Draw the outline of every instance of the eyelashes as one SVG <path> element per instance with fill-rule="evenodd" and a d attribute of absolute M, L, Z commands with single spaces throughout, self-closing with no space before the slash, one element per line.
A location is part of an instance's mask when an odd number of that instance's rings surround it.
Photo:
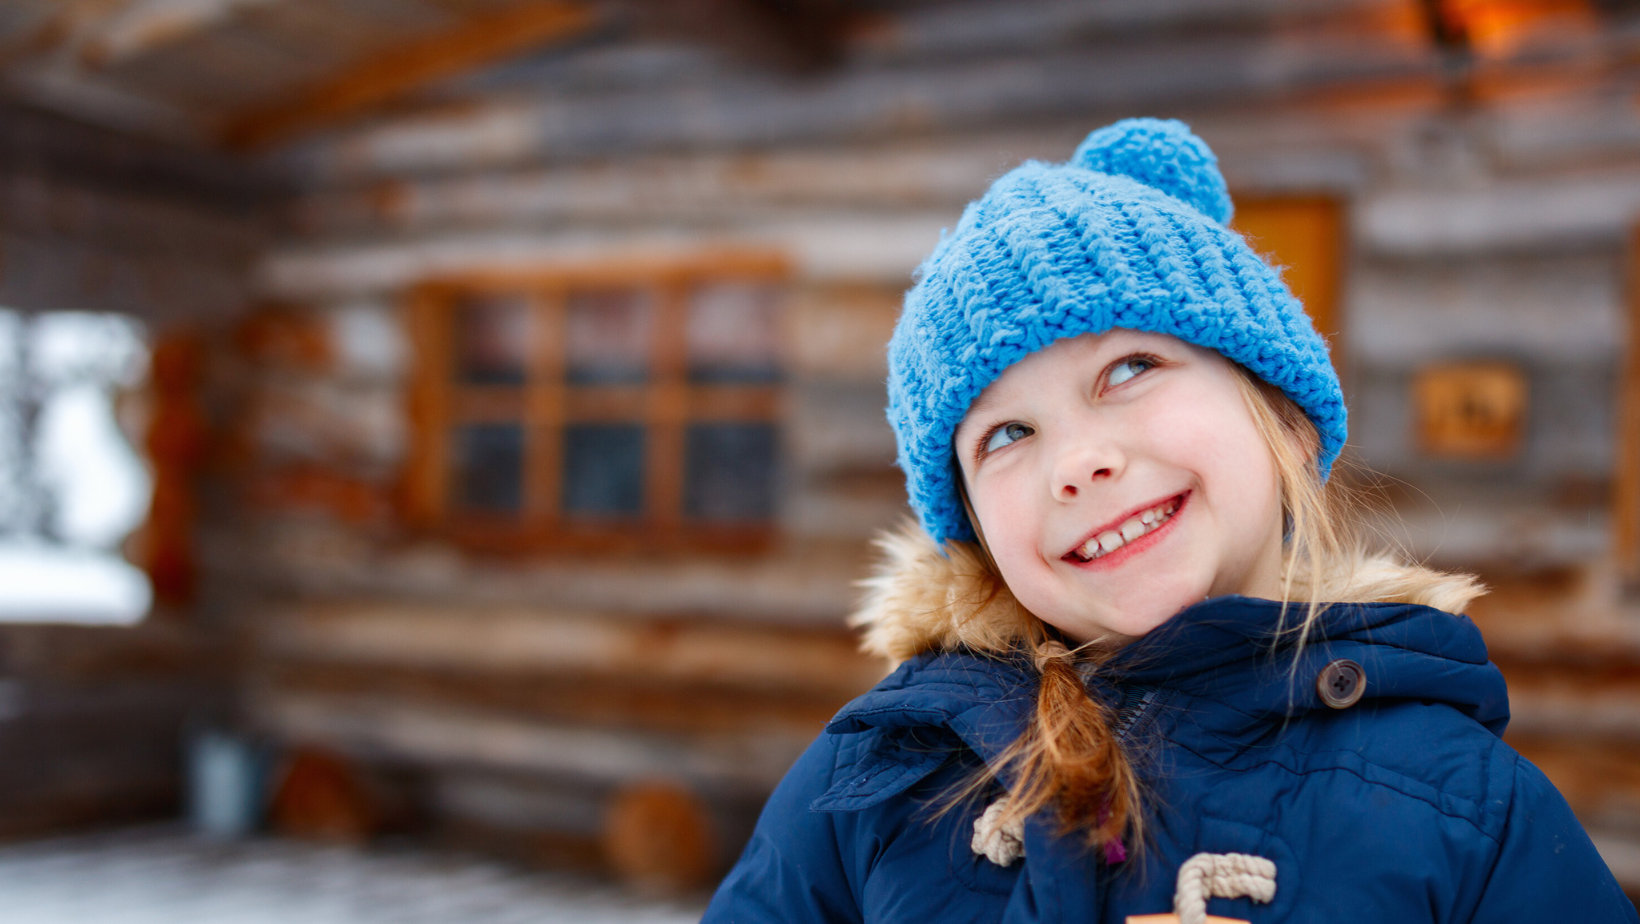
<path fill-rule="evenodd" d="M 1157 368 L 1170 364 L 1165 360 L 1152 354 L 1142 352 L 1125 355 L 1105 367 L 1098 378 L 1098 394 L 1117 388 Z M 1018 420 L 1004 420 L 986 429 L 973 443 L 972 458 L 976 464 L 993 453 L 1001 450 L 1037 432 L 1035 427 Z"/>

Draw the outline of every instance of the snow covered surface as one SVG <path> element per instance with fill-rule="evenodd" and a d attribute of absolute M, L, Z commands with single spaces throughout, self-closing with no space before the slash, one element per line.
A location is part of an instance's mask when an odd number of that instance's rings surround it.
<path fill-rule="evenodd" d="M 0 921 L 39 924 L 467 924 L 695 924 L 704 909 L 704 897 L 687 903 L 639 899 L 608 885 L 561 874 L 529 871 L 468 857 L 408 850 L 363 851 L 273 839 L 221 843 L 204 840 L 169 825 L 0 846 Z"/>
<path fill-rule="evenodd" d="M 147 612 L 151 601 L 151 587 L 146 574 L 112 552 L 94 549 L 79 549 L 22 540 L 0 541 L 0 622 L 40 622 L 106 625 L 128 625 L 140 622 Z"/>

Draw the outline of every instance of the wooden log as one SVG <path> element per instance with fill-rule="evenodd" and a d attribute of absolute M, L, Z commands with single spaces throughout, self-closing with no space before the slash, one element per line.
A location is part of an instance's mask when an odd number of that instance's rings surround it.
<path fill-rule="evenodd" d="M 663 777 L 732 793 L 768 793 L 812 739 L 812 735 L 793 735 L 776 729 L 692 735 L 644 733 L 535 721 L 494 712 L 410 703 L 379 696 L 330 696 L 262 691 L 251 696 L 248 709 L 256 726 L 281 741 L 327 747 L 368 758 L 431 767 L 472 767 L 616 784 Z"/>
<path fill-rule="evenodd" d="M 1125 112 L 1186 104 L 1288 100 L 1300 94 L 1335 94 L 1346 88 L 1438 84 L 1438 60 L 1431 49 L 1381 25 L 1377 28 L 1284 34 L 1281 29 L 1160 34 L 1020 49 L 979 57 L 936 58 L 894 68 L 855 68 L 794 94 L 778 87 L 749 89 L 743 81 L 690 73 L 662 88 L 639 81 L 620 91 L 491 104 L 460 113 L 441 111 L 359 132 L 315 157 L 321 168 L 339 175 L 404 174 L 459 167 L 473 168 L 526 159 L 586 158 L 660 149 L 742 147 L 777 144 L 818 137 L 892 137 L 910 128 L 954 130 L 996 121 L 1001 112 L 1013 119 L 1089 118 L 1089 113 Z"/>
<path fill-rule="evenodd" d="M 393 665 L 473 671 L 552 672 L 562 677 L 605 677 L 740 689 L 803 692 L 822 698 L 851 698 L 870 688 L 884 675 L 886 665 L 860 654 L 853 636 L 838 629 L 803 629 L 698 620 L 657 619 L 511 606 L 454 606 L 362 601 L 318 604 L 270 614 L 256 626 L 260 646 L 267 656 L 293 661 L 358 665 Z"/>
<path fill-rule="evenodd" d="M 1618 419 L 1616 423 L 1616 446 L 1612 504 L 1612 557 L 1624 581 L 1632 587 L 1640 585 L 1640 224 L 1631 229 L 1626 252 L 1626 290 L 1624 294 L 1624 314 L 1627 326 L 1618 395 Z"/>
<path fill-rule="evenodd" d="M 582 227 L 574 231 L 541 233 L 528 231 L 447 232 L 403 240 L 270 249 L 255 272 L 262 290 L 273 297 L 316 299 L 397 292 L 426 281 L 473 273 L 571 272 L 587 264 L 692 262 L 715 253 L 774 248 L 790 258 L 795 276 L 803 280 L 907 284 L 911 273 L 957 216 L 953 210 L 921 210 L 887 215 L 865 212 L 795 211 L 775 217 L 747 218 L 728 228 L 662 224 L 639 230 Z"/>
<path fill-rule="evenodd" d="M 339 753 L 312 747 L 300 747 L 287 755 L 279 772 L 269 807 L 269 822 L 275 831 L 285 835 L 324 842 L 356 845 L 365 843 L 379 828 L 382 814 L 352 763 Z"/>
<path fill-rule="evenodd" d="M 384 664 L 302 663 L 277 662 L 258 666 L 256 684 L 271 695 L 376 696 L 411 705 L 490 712 L 536 721 L 637 732 L 691 735 L 759 731 L 799 737 L 816 735 L 850 697 L 831 690 L 754 689 L 716 684 L 692 684 L 634 675 L 602 677 L 558 671 L 417 668 Z"/>
<path fill-rule="evenodd" d="M 1360 201 L 1353 221 L 1358 241 L 1367 252 L 1380 255 L 1422 258 L 1527 249 L 1539 250 L 1547 246 L 1618 246 L 1640 206 L 1640 177 L 1626 169 L 1489 181 L 1482 186 L 1439 190 L 1383 187 Z"/>
<path fill-rule="evenodd" d="M 153 584 L 155 599 L 164 605 L 184 606 L 192 602 L 197 578 L 193 542 L 196 513 L 193 480 L 205 460 L 209 439 L 209 427 L 199 403 L 199 383 L 203 358 L 203 344 L 191 334 L 175 333 L 160 340 L 152 355 L 152 375 L 155 397 L 155 407 L 146 442 L 154 473 L 154 488 L 148 517 L 141 534 L 142 562 Z"/>
<path fill-rule="evenodd" d="M 1074 130 L 998 134 L 965 144 L 900 141 L 874 145 L 794 149 L 741 153 L 708 153 L 642 156 L 606 163 L 464 173 L 452 176 L 385 180 L 360 189 L 327 187 L 306 193 L 293 203 L 292 215 L 308 235 L 419 231 L 525 222 L 568 221 L 674 222 L 707 216 L 735 218 L 753 210 L 824 206 L 925 208 L 936 205 L 956 209 L 982 191 L 999 171 L 1026 157 L 1063 158 L 1078 140 Z"/>

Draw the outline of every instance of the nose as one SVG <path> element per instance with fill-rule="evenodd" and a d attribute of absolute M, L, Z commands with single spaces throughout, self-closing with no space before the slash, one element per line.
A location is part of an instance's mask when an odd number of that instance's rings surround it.
<path fill-rule="evenodd" d="M 1122 470 L 1125 460 L 1119 448 L 1109 441 L 1090 436 L 1068 442 L 1055 453 L 1050 483 L 1055 500 L 1067 502 L 1103 482 L 1114 480 Z"/>

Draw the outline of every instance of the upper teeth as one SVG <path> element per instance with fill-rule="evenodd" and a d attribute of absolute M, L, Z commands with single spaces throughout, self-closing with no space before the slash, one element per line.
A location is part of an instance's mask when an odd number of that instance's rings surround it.
<path fill-rule="evenodd" d="M 1178 508 L 1179 498 L 1173 498 L 1161 504 L 1132 516 L 1115 529 L 1102 532 L 1089 539 L 1076 551 L 1083 560 L 1092 560 L 1112 552 L 1154 530 L 1169 520 Z"/>

